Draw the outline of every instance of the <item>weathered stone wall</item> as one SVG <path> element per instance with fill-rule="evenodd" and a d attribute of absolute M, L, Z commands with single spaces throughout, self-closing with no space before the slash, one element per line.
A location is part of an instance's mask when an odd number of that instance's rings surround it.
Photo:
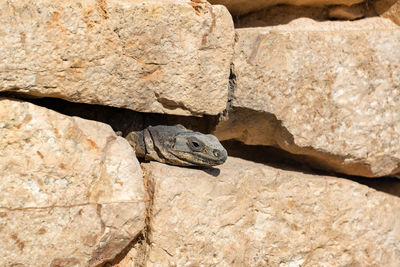
<path fill-rule="evenodd" d="M 227 6 L 212 5 L 204 0 L 145 0 L 31 1 L 0 2 L 0 266 L 319 266 L 400 266 L 400 179 L 400 143 L 400 2 L 392 0 L 356 1 L 210 1 Z M 114 131 L 130 132 L 150 125 L 178 123 L 195 130 L 216 135 L 224 144 L 230 155 L 225 164 L 211 168 L 184 168 L 153 162 L 139 162 L 132 147 Z"/>

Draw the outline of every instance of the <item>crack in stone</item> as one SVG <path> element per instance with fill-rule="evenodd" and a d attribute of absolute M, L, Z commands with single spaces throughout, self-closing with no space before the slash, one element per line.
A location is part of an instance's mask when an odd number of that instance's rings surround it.
<path fill-rule="evenodd" d="M 210 35 L 214 30 L 216 26 L 216 17 L 213 11 L 213 8 L 209 6 L 207 6 L 208 9 L 211 15 L 212 21 L 210 26 L 207 32 L 203 35 L 201 45 L 200 50 L 211 49 L 209 48 L 211 47 L 207 46 L 208 38 Z"/>
<path fill-rule="evenodd" d="M 237 77 L 235 73 L 234 66 L 233 62 L 232 64 L 231 62 L 230 67 L 229 83 L 228 90 L 228 96 L 226 108 L 224 111 L 223 115 L 226 116 L 228 115 L 229 110 L 231 110 L 233 105 L 234 95 L 237 85 L 237 81 L 236 83 Z"/>
<path fill-rule="evenodd" d="M 100 236 L 102 236 L 104 233 L 106 229 L 106 226 L 102 218 L 101 209 L 102 211 L 102 206 L 101 204 L 97 204 L 96 207 L 96 213 L 100 221 L 101 228 L 101 232 Z"/>
<path fill-rule="evenodd" d="M 149 249 L 150 251 L 152 233 L 151 228 L 151 219 L 153 211 L 154 201 L 154 195 L 155 187 L 154 182 L 150 177 L 149 173 L 146 169 L 142 168 L 143 170 L 143 178 L 145 190 L 145 202 L 146 206 L 145 223 L 145 227 L 143 233 L 146 247 L 144 249 L 144 263 L 147 262 L 149 255 Z"/>
<path fill-rule="evenodd" d="M 194 116 L 198 116 L 202 115 L 199 113 L 194 112 L 196 111 L 191 110 L 191 108 L 186 106 L 183 102 L 179 101 L 175 101 L 161 96 L 156 92 L 154 93 L 157 101 L 158 102 L 166 109 L 171 110 L 180 109 L 183 111 L 187 111 Z"/>
<path fill-rule="evenodd" d="M 152 211 L 154 196 L 154 181 L 152 181 L 146 169 L 142 168 L 144 173 L 143 174 L 143 179 L 145 190 L 145 202 L 146 206 L 145 219 L 145 225 L 142 231 L 137 235 L 129 243 L 123 250 L 112 259 L 93 266 L 99 267 L 102 266 L 113 266 L 117 264 L 127 256 L 130 250 L 135 249 L 137 250 L 137 254 L 134 260 L 135 266 L 145 266 L 148 261 L 149 254 L 151 243 L 151 217 L 155 215 L 151 213 Z"/>
<path fill-rule="evenodd" d="M 20 211 L 39 210 L 45 210 L 49 209 L 60 208 L 67 209 L 77 207 L 81 207 L 93 205 L 98 205 L 117 204 L 136 203 L 141 203 L 144 201 L 120 201 L 118 202 L 103 202 L 99 203 L 93 202 L 77 204 L 69 205 L 55 205 L 39 207 L 33 207 L 13 208 L 1 206 L 0 205 L 0 210 L 10 211 L 11 212 L 16 211 Z"/>

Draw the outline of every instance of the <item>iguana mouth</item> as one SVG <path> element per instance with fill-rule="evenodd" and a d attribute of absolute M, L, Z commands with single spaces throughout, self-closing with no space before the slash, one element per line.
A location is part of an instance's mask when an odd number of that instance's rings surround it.
<path fill-rule="evenodd" d="M 214 149 L 213 154 L 215 156 L 215 151 L 218 151 L 218 157 L 214 157 L 208 155 L 202 154 L 195 154 L 188 152 L 182 152 L 184 151 L 179 152 L 171 151 L 171 153 L 179 159 L 197 166 L 213 166 L 222 164 L 226 161 L 227 157 L 227 155 L 226 151 L 218 150 Z"/>

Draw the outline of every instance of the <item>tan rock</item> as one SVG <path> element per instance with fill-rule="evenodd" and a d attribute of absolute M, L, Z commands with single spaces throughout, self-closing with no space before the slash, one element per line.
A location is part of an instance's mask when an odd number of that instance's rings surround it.
<path fill-rule="evenodd" d="M 235 28 L 252 27 L 261 27 L 272 26 L 282 24 L 287 24 L 296 19 L 301 18 L 309 18 L 318 21 L 323 21 L 329 19 L 328 12 L 330 7 L 316 7 L 304 6 L 282 5 L 277 5 L 243 16 L 235 20 Z"/>
<path fill-rule="evenodd" d="M 400 1 L 398 0 L 376 0 L 371 3 L 376 11 L 380 16 L 391 19 L 392 21 L 398 25 L 400 25 Z"/>
<path fill-rule="evenodd" d="M 256 11 L 273 6 L 282 4 L 300 6 L 318 6 L 339 5 L 343 5 L 350 6 L 359 3 L 363 2 L 365 0 L 209 0 L 210 3 L 223 5 L 227 7 L 233 16 L 241 15 Z"/>
<path fill-rule="evenodd" d="M 62 115 L 53 111 L 28 103 L 2 98 L 0 104 L 0 208 L 0 266 L 92 266 L 113 258 L 117 254 L 144 228 L 145 206 L 144 201 L 144 189 L 141 169 L 133 151 L 125 139 L 116 136 L 110 127 L 102 123 Z"/>
<path fill-rule="evenodd" d="M 115 263 L 111 263 L 113 267 L 141 267 L 146 266 L 146 260 L 145 262 L 146 257 L 146 253 L 140 250 L 145 249 L 145 246 L 143 246 L 139 248 L 135 247 L 131 248 L 120 260 Z"/>
<path fill-rule="evenodd" d="M 154 162 L 143 165 L 154 194 L 150 222 L 151 229 L 150 244 L 147 266 L 395 266 L 400 266 L 400 198 L 383 193 L 351 181 L 339 178 L 313 175 L 273 168 L 268 166 L 230 157 L 227 162 L 216 169 L 207 170 L 191 169 L 169 166 Z"/>
<path fill-rule="evenodd" d="M 118 107 L 123 107 L 139 111 L 187 115 L 195 114 L 217 114 L 226 108 L 229 67 L 232 58 L 234 33 L 232 19 L 225 7 L 182 0 L 178 1 L 170 0 L 121 0 L 97 1 L 93 0 L 65 1 L 54 1 L 48 0 L 32 1 L 24 0 L 10 2 L 0 1 L 0 91 L 11 91 L 33 95 L 57 97 L 76 102 L 93 103 Z"/>
<path fill-rule="evenodd" d="M 375 17 L 379 15 L 370 2 L 363 2 L 351 6 L 343 5 L 319 6 L 305 6 L 283 5 L 274 6 L 242 16 L 234 21 L 237 28 L 252 27 L 259 27 L 274 26 L 282 24 L 290 24 L 293 26 L 299 18 L 308 18 L 317 21 L 325 22 L 324 26 L 316 26 L 319 27 L 329 27 L 326 21 L 331 20 L 352 20 Z M 377 26 L 370 24 L 378 24 L 377 27 L 383 27 L 382 22 L 375 18 L 373 23 L 368 22 L 355 25 L 365 27 L 366 24 L 369 28 Z M 304 21 L 299 20 L 301 25 L 308 27 L 311 23 L 304 23 Z M 384 22 L 390 29 L 394 26 L 389 22 Z M 346 28 L 351 27 L 350 25 L 346 25 Z"/>
<path fill-rule="evenodd" d="M 341 5 L 330 7 L 329 10 L 328 15 L 330 19 L 349 20 L 353 20 L 363 18 L 366 14 L 365 6 L 361 4 L 362 5 L 357 5 L 349 6 Z"/>
<path fill-rule="evenodd" d="M 352 22 L 316 22 L 304 19 L 293 21 L 290 25 L 272 27 L 245 29 L 237 29 L 238 39 L 235 50 L 236 55 L 234 60 L 236 83 L 232 104 L 235 109 L 228 119 L 217 127 L 215 134 L 221 139 L 235 139 L 251 145 L 276 145 L 294 154 L 306 155 L 315 163 L 331 170 L 353 175 L 373 177 L 394 174 L 400 170 L 400 28 L 389 20 L 380 18 L 370 18 Z"/>

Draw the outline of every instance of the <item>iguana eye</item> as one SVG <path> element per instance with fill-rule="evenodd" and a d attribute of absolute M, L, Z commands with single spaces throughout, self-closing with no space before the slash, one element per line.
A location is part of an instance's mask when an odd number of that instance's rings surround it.
<path fill-rule="evenodd" d="M 199 152 L 204 150 L 204 145 L 200 140 L 193 138 L 189 138 L 187 142 L 187 144 L 192 151 L 194 151 Z"/>
<path fill-rule="evenodd" d="M 169 140 L 165 142 L 166 146 L 170 148 L 170 149 L 174 149 L 175 145 L 175 140 Z"/>

